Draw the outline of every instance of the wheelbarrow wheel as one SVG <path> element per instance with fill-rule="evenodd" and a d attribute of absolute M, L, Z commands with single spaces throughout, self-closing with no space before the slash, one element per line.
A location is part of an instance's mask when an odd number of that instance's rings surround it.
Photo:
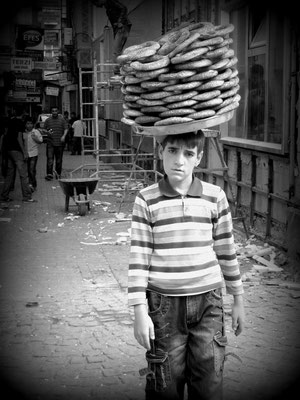
<path fill-rule="evenodd" d="M 78 207 L 79 215 L 82 216 L 86 215 L 88 208 L 88 203 L 84 194 L 81 194 L 77 197 L 79 198 Z"/>
<path fill-rule="evenodd" d="M 86 215 L 88 208 L 87 204 L 85 203 L 80 203 L 82 204 L 78 204 L 78 207 L 79 215 L 82 216 Z"/>

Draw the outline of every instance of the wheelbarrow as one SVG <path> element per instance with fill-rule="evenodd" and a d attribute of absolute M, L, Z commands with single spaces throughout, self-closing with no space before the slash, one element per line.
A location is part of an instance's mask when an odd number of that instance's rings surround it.
<path fill-rule="evenodd" d="M 59 183 L 65 195 L 65 211 L 68 212 L 70 198 L 71 196 L 78 207 L 79 215 L 84 216 L 90 208 L 91 203 L 90 202 L 90 196 L 94 191 L 96 187 L 99 180 L 98 178 L 83 178 L 65 178 L 59 179 Z"/>

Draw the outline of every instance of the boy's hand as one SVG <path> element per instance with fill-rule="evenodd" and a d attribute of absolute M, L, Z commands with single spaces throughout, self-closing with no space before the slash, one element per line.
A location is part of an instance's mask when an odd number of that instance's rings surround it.
<path fill-rule="evenodd" d="M 240 335 L 240 333 L 244 330 L 245 322 L 245 315 L 243 301 L 242 295 L 238 295 L 234 296 L 234 302 L 232 308 L 232 327 L 234 331 L 236 336 Z"/>
<path fill-rule="evenodd" d="M 134 327 L 134 335 L 139 344 L 146 348 L 147 350 L 151 349 L 150 343 L 150 339 L 155 339 L 154 330 L 154 326 L 152 321 L 148 314 L 147 309 L 147 305 L 141 304 L 134 307 L 135 316 Z"/>

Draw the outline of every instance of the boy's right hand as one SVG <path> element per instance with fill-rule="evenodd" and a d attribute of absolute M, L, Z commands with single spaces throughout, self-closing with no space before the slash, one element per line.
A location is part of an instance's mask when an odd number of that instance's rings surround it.
<path fill-rule="evenodd" d="M 147 306 L 143 304 L 139 304 L 134 307 L 135 316 L 134 327 L 134 335 L 139 344 L 148 350 L 152 349 L 151 348 L 150 343 L 150 339 L 154 340 L 155 336 L 154 331 L 154 326 L 152 321 L 148 314 L 147 310 Z"/>

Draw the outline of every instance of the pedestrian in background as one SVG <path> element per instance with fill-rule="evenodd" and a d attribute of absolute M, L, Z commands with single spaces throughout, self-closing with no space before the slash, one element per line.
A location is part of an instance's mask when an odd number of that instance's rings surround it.
<path fill-rule="evenodd" d="M 76 114 L 75 112 L 71 112 L 71 117 L 68 122 L 68 127 L 69 125 L 68 132 L 68 147 L 67 149 L 72 152 L 73 152 L 73 139 L 74 131 L 72 127 L 73 124 L 76 119 Z"/>
<path fill-rule="evenodd" d="M 177 135 L 170 135 L 164 138 L 159 149 L 159 155 L 163 162 L 165 176 L 161 181 L 141 190 L 135 200 L 132 216 L 128 293 L 129 305 L 134 307 L 134 333 L 138 343 L 147 349 L 146 358 L 148 362 L 146 389 L 146 399 L 183 399 L 186 385 L 189 399 L 218 400 L 222 399 L 222 379 L 227 339 L 225 333 L 222 288 L 225 282 L 227 292 L 233 295 L 234 301 L 232 308 L 232 326 L 237 336 L 241 333 L 244 325 L 243 288 L 237 259 L 232 231 L 232 220 L 226 195 L 220 187 L 200 180 L 193 173 L 194 167 L 198 166 L 202 158 L 205 137 L 201 131 Z"/>
<path fill-rule="evenodd" d="M 82 138 L 86 133 L 86 123 L 80 119 L 79 115 L 72 125 L 73 132 L 72 151 L 71 155 L 81 155 L 82 149 Z"/>
<path fill-rule="evenodd" d="M 66 120 L 60 115 L 57 107 L 52 107 L 51 112 L 52 115 L 45 121 L 44 127 L 48 132 L 46 151 L 47 159 L 47 163 L 46 167 L 47 173 L 45 179 L 49 181 L 53 179 L 54 169 L 54 160 L 55 162 L 55 168 L 56 176 L 60 177 L 62 171 L 63 155 L 65 139 L 68 132 L 68 125 Z"/>
<path fill-rule="evenodd" d="M 13 200 L 8 196 L 13 187 L 16 173 L 17 170 L 19 172 L 22 194 L 22 201 L 25 203 L 30 203 L 35 201 L 32 197 L 32 192 L 28 182 L 27 159 L 23 138 L 23 133 L 25 129 L 22 119 L 22 114 L 17 111 L 14 117 L 11 118 L 8 122 L 7 131 L 3 138 L 3 150 L 7 158 L 7 160 L 4 183 L 1 196 L 1 201 L 9 202 Z"/>
<path fill-rule="evenodd" d="M 28 171 L 29 185 L 32 191 L 35 191 L 37 187 L 36 172 L 36 168 L 38 159 L 39 145 L 43 142 L 43 138 L 39 130 L 34 128 L 33 118 L 27 117 L 25 125 L 25 132 L 23 133 L 23 137 L 25 146 L 25 150 L 27 155 L 27 167 Z"/>

